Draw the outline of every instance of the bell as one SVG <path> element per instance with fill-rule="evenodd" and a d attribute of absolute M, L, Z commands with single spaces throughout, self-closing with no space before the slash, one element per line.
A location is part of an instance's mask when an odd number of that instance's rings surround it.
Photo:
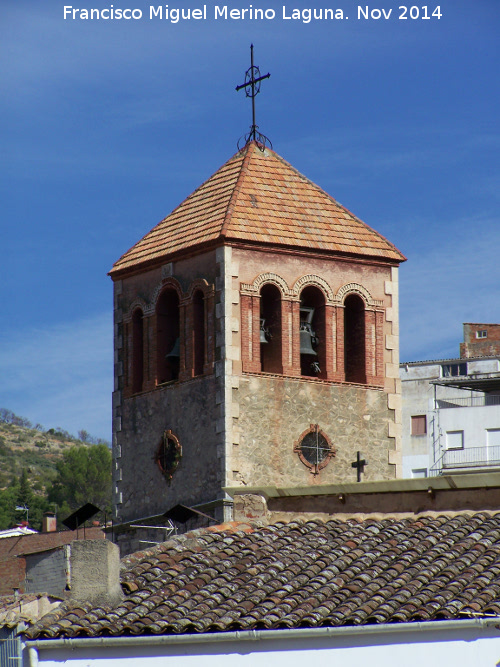
<path fill-rule="evenodd" d="M 304 354 L 317 356 L 317 354 L 313 347 L 313 343 L 317 344 L 317 339 L 312 329 L 312 321 L 314 314 L 314 308 L 310 307 L 302 306 L 300 308 L 300 354 Z"/>
<path fill-rule="evenodd" d="M 264 318 L 260 318 L 260 343 L 268 343 L 271 336 L 270 335 L 269 329 L 265 326 L 265 320 Z"/>
<path fill-rule="evenodd" d="M 174 361 L 176 357 L 178 360 L 180 356 L 180 339 L 181 338 L 177 337 L 171 350 L 166 355 L 166 359 Z"/>
<path fill-rule="evenodd" d="M 305 323 L 301 323 L 300 330 L 300 354 L 304 354 L 318 356 L 312 345 L 314 335 L 309 324 L 304 322 Z"/>

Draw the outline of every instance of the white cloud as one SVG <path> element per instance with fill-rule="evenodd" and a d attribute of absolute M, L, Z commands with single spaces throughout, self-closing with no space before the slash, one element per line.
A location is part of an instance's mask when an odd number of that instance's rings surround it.
<path fill-rule="evenodd" d="M 34 328 L 2 335 L 0 354 L 0 405 L 43 425 L 47 428 L 59 426 L 75 434 L 83 428 L 92 434 L 109 440 L 111 435 L 111 395 L 113 379 L 112 357 L 112 324 L 111 315 L 107 313 L 68 323 L 59 323 L 47 328 Z"/>

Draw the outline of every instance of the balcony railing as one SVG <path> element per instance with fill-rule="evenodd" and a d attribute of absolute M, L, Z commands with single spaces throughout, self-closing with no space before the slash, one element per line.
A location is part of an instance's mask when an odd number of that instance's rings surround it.
<path fill-rule="evenodd" d="M 437 408 L 441 409 L 463 407 L 479 407 L 500 405 L 500 395 L 482 395 L 480 396 L 451 398 L 447 399 L 436 399 Z"/>
<path fill-rule="evenodd" d="M 453 470 L 458 470 L 484 468 L 495 466 L 500 468 L 500 445 L 488 446 L 458 449 L 450 449 L 445 451 L 440 459 L 434 465 L 430 471 L 430 476 L 437 476 Z"/>

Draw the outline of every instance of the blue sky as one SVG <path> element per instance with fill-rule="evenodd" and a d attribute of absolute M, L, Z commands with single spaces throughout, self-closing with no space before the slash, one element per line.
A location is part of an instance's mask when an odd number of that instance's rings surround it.
<path fill-rule="evenodd" d="M 401 268 L 401 361 L 457 356 L 463 321 L 499 322 L 500 283 L 499 166 L 499 72 L 500 3 L 496 0 L 444 0 L 440 5 L 441 19 L 399 19 L 399 3 L 388 0 L 367 5 L 393 11 L 389 20 L 357 19 L 357 4 L 349 0 L 284 3 L 287 13 L 308 7 L 342 9 L 349 19 L 304 22 L 282 19 L 283 3 L 253 1 L 252 6 L 276 10 L 275 20 L 214 20 L 214 3 L 207 3 L 207 20 L 170 22 L 149 18 L 149 2 L 81 0 L 73 8 L 141 8 L 141 20 L 71 20 L 62 18 L 66 0 L 0 0 L 1 118 L 0 157 L 2 323 L 0 333 L 0 405 L 48 426 L 59 426 L 75 433 L 82 427 L 97 436 L 110 439 L 112 374 L 112 283 L 107 275 L 112 263 L 230 157 L 251 122 L 248 99 L 235 91 L 249 65 L 249 44 L 255 43 L 255 63 L 271 75 L 257 99 L 257 122 L 278 153 L 396 245 L 409 259 Z M 203 4 L 184 0 L 169 7 L 200 8 Z M 429 16 L 438 5 L 429 4 Z M 251 6 L 233 3 L 228 8 Z"/>

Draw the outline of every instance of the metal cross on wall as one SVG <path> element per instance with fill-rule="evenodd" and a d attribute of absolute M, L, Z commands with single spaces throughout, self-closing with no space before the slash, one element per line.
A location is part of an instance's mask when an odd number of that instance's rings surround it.
<path fill-rule="evenodd" d="M 246 96 L 251 98 L 252 102 L 252 124 L 249 133 L 244 136 L 245 145 L 251 141 L 255 141 L 264 147 L 267 141 L 272 146 L 272 144 L 269 139 L 258 131 L 255 118 L 255 97 L 260 91 L 260 82 L 270 77 L 270 72 L 265 75 L 261 75 L 258 67 L 254 65 L 253 50 L 253 43 L 250 47 L 251 55 L 251 67 L 246 71 L 245 78 L 245 83 L 237 86 L 236 91 L 245 89 Z M 240 148 L 239 143 L 238 141 L 238 148 Z"/>
<path fill-rule="evenodd" d="M 361 475 L 364 471 L 364 467 L 368 464 L 367 460 L 363 459 L 361 459 L 361 456 L 360 451 L 357 451 L 357 456 L 355 461 L 351 463 L 352 468 L 356 468 L 357 470 L 357 482 L 361 482 Z"/>

